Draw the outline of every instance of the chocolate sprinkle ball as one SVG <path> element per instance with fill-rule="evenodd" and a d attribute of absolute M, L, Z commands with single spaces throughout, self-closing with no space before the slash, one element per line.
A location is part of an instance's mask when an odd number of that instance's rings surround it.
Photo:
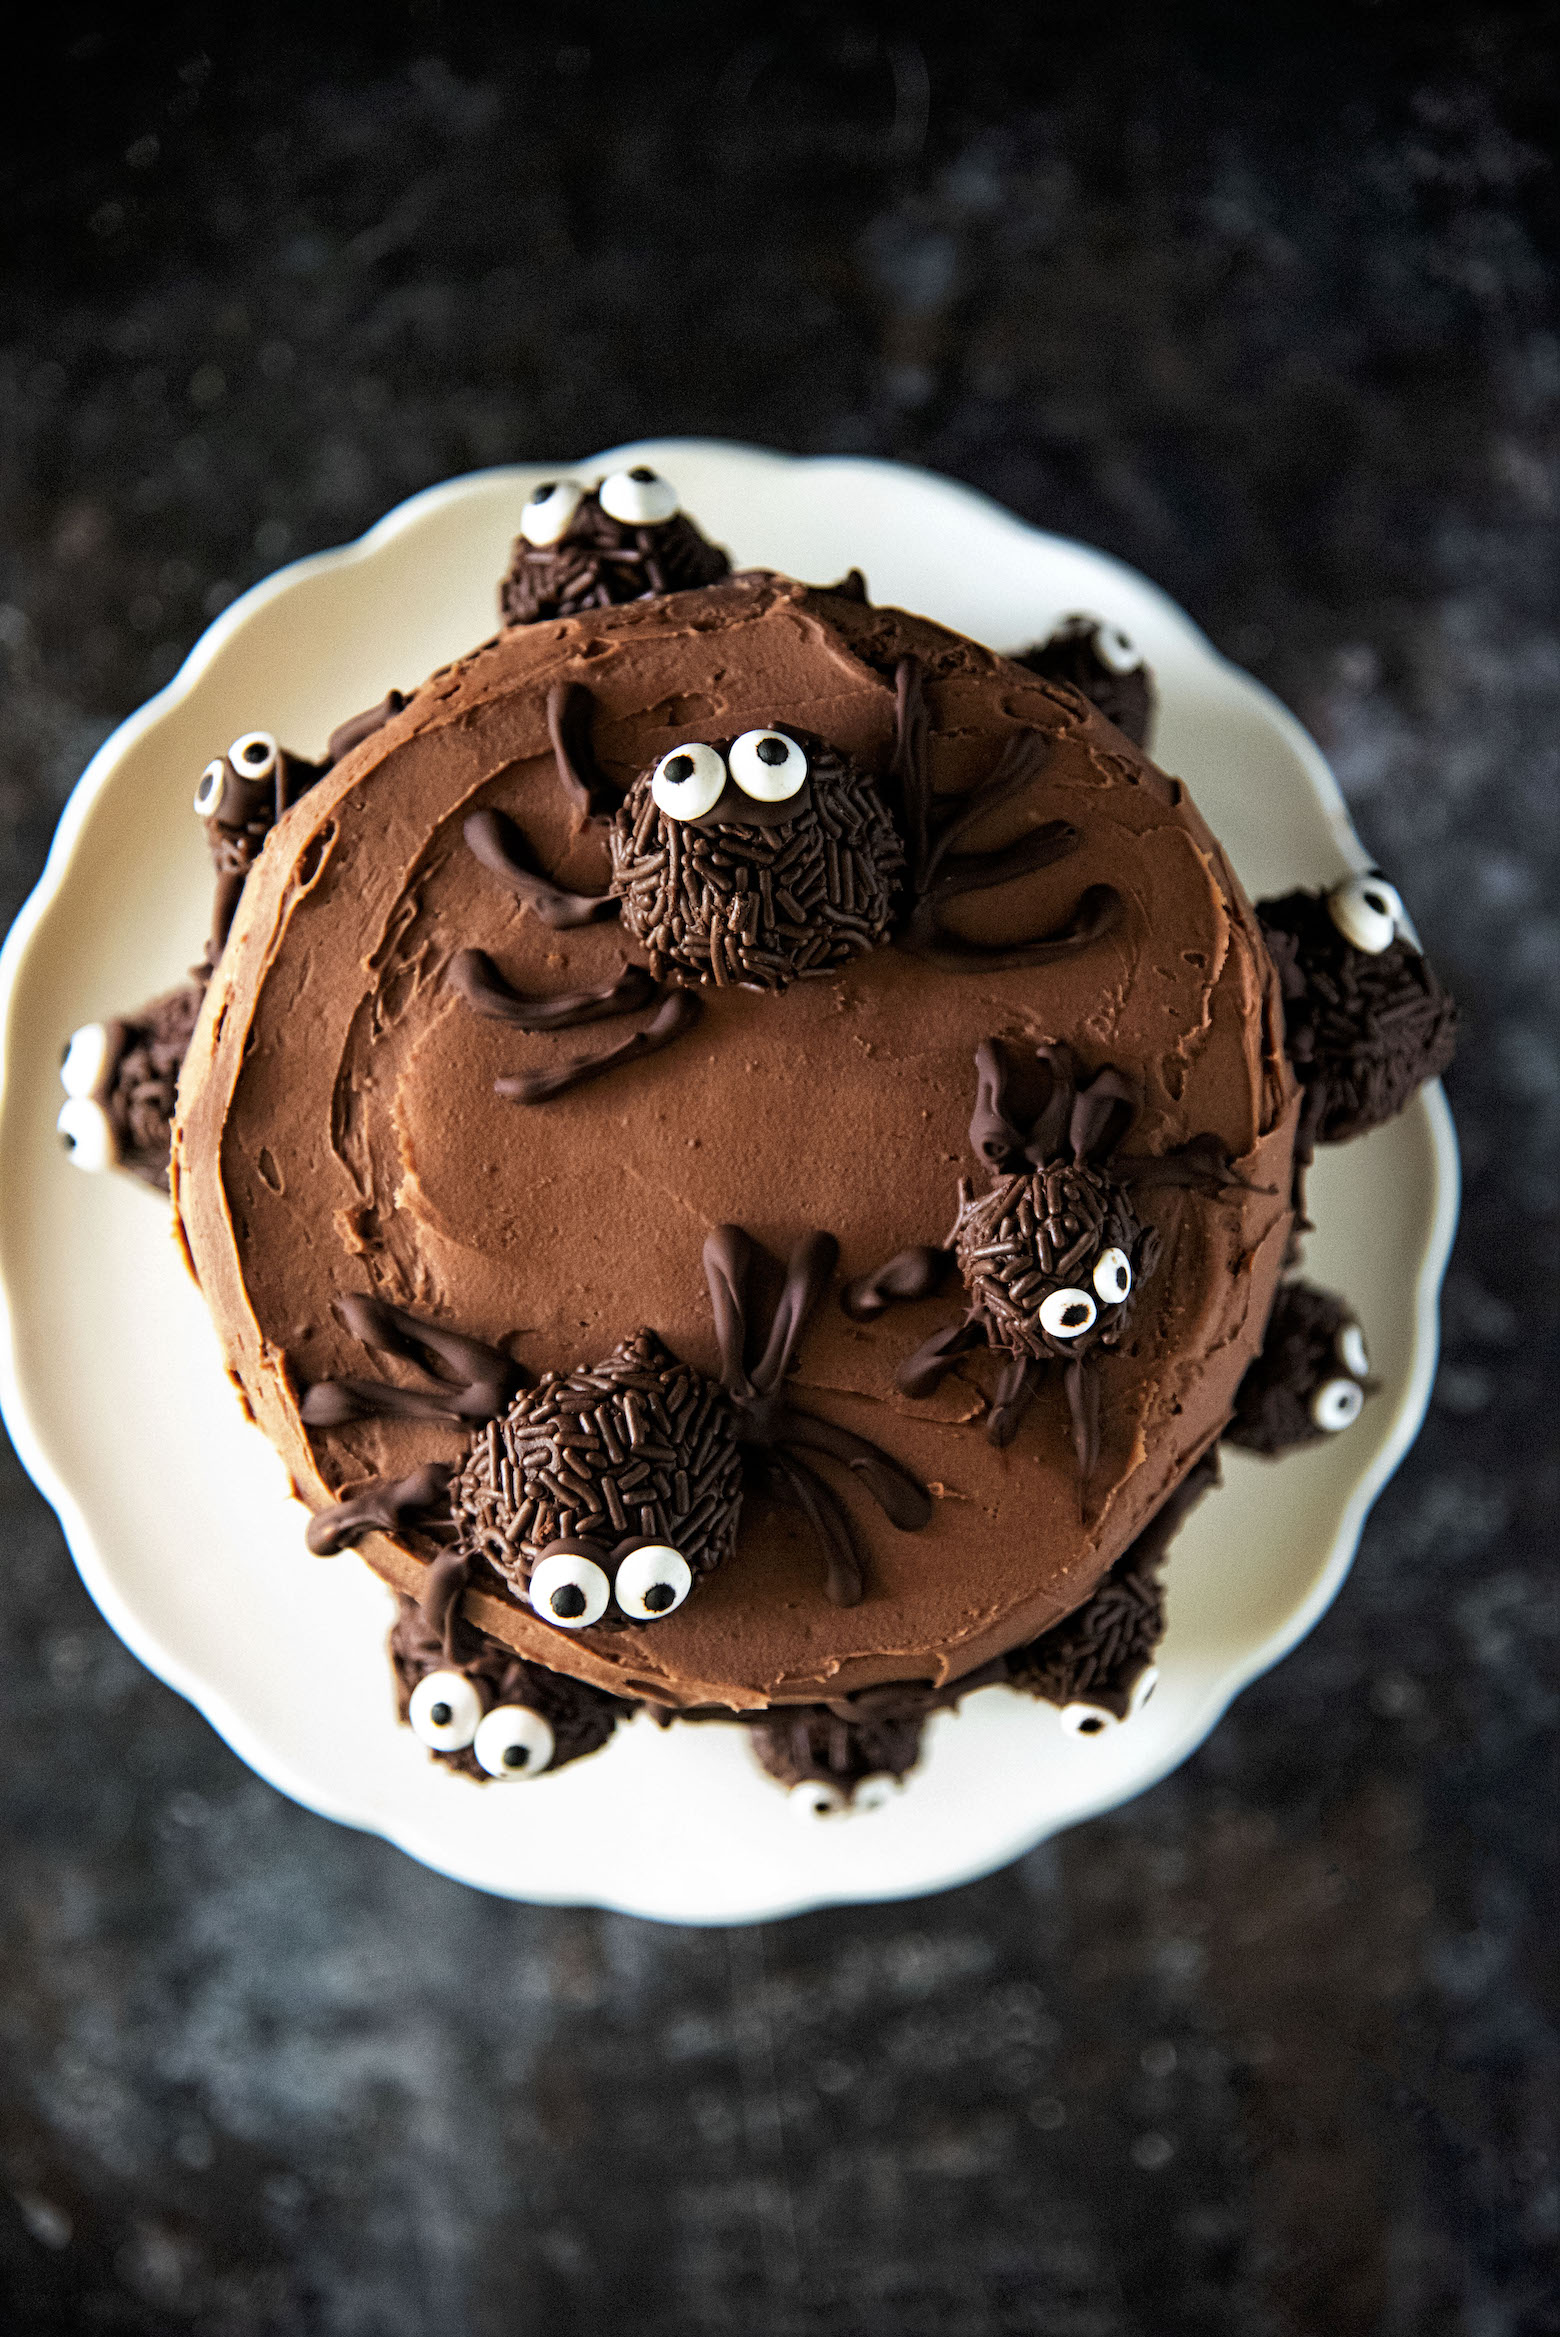
<path fill-rule="evenodd" d="M 1395 1117 L 1422 1084 L 1446 1071 L 1455 1050 L 1456 1008 L 1425 958 L 1403 937 L 1374 955 L 1353 946 L 1334 923 L 1325 895 L 1299 890 L 1257 904 L 1257 913 L 1283 989 L 1287 1052 L 1306 1095 L 1296 1153 L 1307 1158 L 1316 1143 L 1347 1141 Z"/>
<path fill-rule="evenodd" d="M 514 542 L 510 568 L 500 587 L 500 611 L 505 627 L 531 623 L 539 619 L 574 616 L 592 609 L 716 583 L 730 573 L 730 559 L 680 510 L 659 524 L 637 526 L 616 521 L 602 508 L 597 491 L 585 494 L 563 535 L 552 544 L 537 547 L 520 535 Z"/>
<path fill-rule="evenodd" d="M 1155 706 L 1155 693 L 1149 669 L 1142 664 L 1124 673 L 1114 670 L 1099 653 L 1098 642 L 1101 628 L 1095 619 L 1080 616 L 1067 619 L 1044 643 L 1033 646 L 1012 661 L 1044 679 L 1064 682 L 1077 690 L 1138 747 L 1146 748 Z"/>
<path fill-rule="evenodd" d="M 1026 1647 L 1012 1651 L 1006 1661 L 1009 1682 L 1061 1708 L 1081 1701 L 1097 1706 L 1123 1720 L 1131 1708 L 1132 1691 L 1152 1660 L 1164 1631 L 1164 1604 L 1158 1576 L 1176 1532 L 1201 1497 L 1220 1482 L 1217 1457 L 1212 1452 L 1202 1457 L 1126 1551 L 1092 1597 L 1064 1621 Z"/>
<path fill-rule="evenodd" d="M 514 1400 L 505 1416 L 479 1431 L 451 1488 L 452 1512 L 463 1540 L 523 1597 L 539 1552 L 560 1539 L 599 1541 L 610 1550 L 627 1537 L 645 1536 L 679 1550 L 696 1578 L 727 1559 L 735 1545 L 743 1488 L 735 1415 L 722 1390 L 693 1367 L 674 1357 L 651 1330 L 642 1330 L 595 1368 L 548 1374 Z"/>
<path fill-rule="evenodd" d="M 554 1744 L 549 1773 L 600 1749 L 610 1738 L 619 1720 L 629 1716 L 634 1707 L 596 1688 L 519 1658 L 499 1643 L 463 1626 L 463 1636 L 473 1650 L 455 1665 L 446 1654 L 442 1635 L 432 1627 L 415 1601 L 403 1596 L 387 1644 L 395 1679 L 399 1718 L 406 1724 L 412 1691 L 429 1673 L 457 1670 L 473 1683 L 487 1712 L 504 1705 L 519 1705 L 539 1713 L 552 1730 Z M 481 1784 L 493 1781 L 468 1747 L 454 1752 L 429 1751 L 432 1759 Z"/>
<path fill-rule="evenodd" d="M 922 1711 L 901 1709 L 902 1701 L 890 1691 L 884 1709 L 872 1709 L 872 1698 L 864 1699 L 860 1715 L 847 1719 L 824 1705 L 773 1710 L 749 1724 L 752 1750 L 766 1772 L 787 1788 L 811 1782 L 836 1788 L 847 1803 L 867 1777 L 903 1777 L 919 1759 L 924 1723 Z"/>
<path fill-rule="evenodd" d="M 668 818 L 654 801 L 651 772 L 637 778 L 615 816 L 611 837 L 612 893 L 621 900 L 623 925 L 642 944 L 656 979 L 779 991 L 798 978 L 820 975 L 882 946 L 891 938 L 896 891 L 904 864 L 903 847 L 875 779 L 823 742 L 794 732 L 808 759 L 807 801 L 795 819 L 765 824 L 685 821 Z"/>
<path fill-rule="evenodd" d="M 1234 1417 L 1224 1432 L 1225 1442 L 1271 1457 L 1309 1443 L 1324 1441 L 1329 1430 L 1314 1416 L 1317 1393 L 1333 1382 L 1352 1376 L 1340 1352 L 1341 1337 L 1355 1322 L 1351 1310 L 1333 1294 L 1299 1281 L 1282 1285 L 1276 1296 L 1262 1351 L 1245 1373 L 1236 1395 Z"/>
<path fill-rule="evenodd" d="M 1132 1261 L 1134 1290 L 1152 1269 L 1159 1243 L 1144 1230 L 1125 1191 L 1102 1170 L 1087 1163 L 1057 1159 L 1032 1172 L 1007 1175 L 979 1199 L 964 1196 L 952 1238 L 955 1256 L 972 1304 L 982 1312 L 991 1343 L 1012 1355 L 1067 1360 L 1120 1341 L 1131 1305 L 1099 1303 L 1092 1324 L 1076 1336 L 1054 1337 L 1041 1320 L 1041 1307 L 1051 1295 L 1076 1284 L 1092 1294 L 1091 1272 L 1099 1255 L 1115 1247 Z"/>
<path fill-rule="evenodd" d="M 117 1025 L 124 1036 L 111 1078 L 102 1099 L 118 1147 L 118 1164 L 160 1192 L 167 1193 L 171 1135 L 179 1075 L 204 995 L 204 985 L 190 984 L 163 995 Z"/>

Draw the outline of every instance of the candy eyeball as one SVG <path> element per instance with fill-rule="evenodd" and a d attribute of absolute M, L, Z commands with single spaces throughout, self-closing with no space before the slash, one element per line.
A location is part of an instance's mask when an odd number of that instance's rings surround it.
<path fill-rule="evenodd" d="M 266 731 L 256 730 L 239 736 L 229 747 L 227 759 L 233 770 L 243 779 L 252 783 L 262 781 L 274 775 L 279 757 L 278 743 L 274 736 Z"/>
<path fill-rule="evenodd" d="M 598 1622 L 607 1609 L 611 1589 L 604 1568 L 582 1555 L 571 1552 L 542 1557 L 532 1571 L 528 1588 L 529 1601 L 542 1620 L 568 1630 L 584 1629 Z"/>
<path fill-rule="evenodd" d="M 1159 1675 L 1157 1666 L 1149 1663 L 1137 1677 L 1130 1692 L 1128 1718 L 1135 1717 L 1153 1695 L 1158 1683 Z"/>
<path fill-rule="evenodd" d="M 111 1067 L 111 1039 L 107 1027 L 101 1023 L 91 1023 L 72 1033 L 61 1062 L 60 1081 L 66 1095 L 73 1099 L 92 1098 L 106 1079 Z"/>
<path fill-rule="evenodd" d="M 849 1805 L 840 1787 L 823 1780 L 804 1779 L 791 1787 L 788 1798 L 790 1806 L 799 1818 L 832 1818 L 843 1814 Z"/>
<path fill-rule="evenodd" d="M 711 810 L 726 787 L 728 772 L 720 753 L 708 745 L 689 742 L 674 749 L 659 761 L 651 781 L 651 792 L 656 805 L 666 816 L 675 820 L 694 820 Z"/>
<path fill-rule="evenodd" d="M 1057 1719 L 1066 1733 L 1085 1738 L 1097 1737 L 1120 1725 L 1117 1716 L 1102 1705 L 1076 1700 L 1060 1708 Z"/>
<path fill-rule="evenodd" d="M 783 802 L 798 794 L 808 775 L 807 757 L 796 741 L 777 731 L 760 729 L 744 733 L 733 742 L 729 755 L 730 775 L 743 792 L 755 800 L 772 803 Z"/>
<path fill-rule="evenodd" d="M 477 1762 L 490 1777 L 503 1781 L 522 1781 L 542 1774 L 551 1764 L 556 1746 L 553 1730 L 542 1715 L 529 1707 L 505 1704 L 488 1712 L 475 1730 L 472 1749 Z"/>
<path fill-rule="evenodd" d="M 100 1104 L 88 1096 L 70 1096 L 57 1117 L 56 1128 L 75 1166 L 89 1173 L 100 1173 L 117 1166 L 118 1146 L 109 1117 Z"/>
<path fill-rule="evenodd" d="M 535 487 L 521 514 L 520 533 L 526 542 L 537 548 L 546 548 L 556 543 L 566 531 L 584 497 L 585 489 L 573 479 L 543 481 Z"/>
<path fill-rule="evenodd" d="M 424 1676 L 411 1691 L 408 1707 L 408 1724 L 421 1743 L 434 1751 L 447 1753 L 462 1750 L 473 1742 L 483 1715 L 482 1701 L 470 1678 L 453 1670 L 440 1670 Z"/>
<path fill-rule="evenodd" d="M 1327 907 L 1334 924 L 1352 946 L 1365 954 L 1376 955 L 1386 950 L 1396 938 L 1404 913 L 1400 895 L 1383 877 L 1373 874 L 1348 878 L 1333 888 L 1327 896 Z"/>
<path fill-rule="evenodd" d="M 1132 1272 L 1129 1258 L 1120 1247 L 1111 1247 L 1101 1254 L 1095 1265 L 1092 1278 L 1095 1290 L 1101 1302 L 1108 1305 L 1119 1305 L 1127 1299 L 1132 1289 Z"/>
<path fill-rule="evenodd" d="M 210 761 L 203 772 L 193 797 L 193 807 L 197 816 L 203 820 L 216 816 L 225 790 L 228 773 L 225 758 L 217 757 Z"/>
<path fill-rule="evenodd" d="M 630 1552 L 619 1566 L 613 1586 L 616 1603 L 624 1614 L 641 1621 L 652 1621 L 670 1613 L 683 1603 L 692 1585 L 692 1572 L 684 1556 L 671 1546 L 647 1543 Z"/>
<path fill-rule="evenodd" d="M 1359 1381 L 1369 1377 L 1369 1359 L 1361 1327 L 1357 1322 L 1349 1321 L 1340 1326 L 1335 1343 L 1336 1354 L 1344 1369 Z"/>
<path fill-rule="evenodd" d="M 1040 1325 L 1051 1337 L 1066 1341 L 1079 1337 L 1089 1330 L 1097 1318 L 1097 1303 L 1088 1292 L 1078 1288 L 1063 1288 L 1047 1295 L 1039 1310 Z"/>
<path fill-rule="evenodd" d="M 867 1814 L 886 1806 L 902 1789 L 902 1780 L 889 1773 L 874 1773 L 861 1779 L 855 1789 L 850 1806 L 856 1813 Z"/>
<path fill-rule="evenodd" d="M 1094 651 L 1099 660 L 1113 675 L 1122 676 L 1137 671 L 1144 662 L 1141 653 L 1129 634 L 1123 629 L 1106 622 L 1100 622 L 1094 638 Z"/>
<path fill-rule="evenodd" d="M 652 526 L 661 524 L 673 517 L 678 509 L 678 498 L 671 484 L 649 467 L 641 465 L 629 470 L 612 473 L 602 480 L 598 492 L 599 504 L 609 517 L 623 525 Z"/>
<path fill-rule="evenodd" d="M 1364 1391 L 1357 1379 L 1339 1377 L 1330 1379 L 1317 1388 L 1311 1399 L 1310 1410 L 1312 1421 L 1320 1429 L 1329 1434 L 1341 1432 L 1354 1424 L 1363 1409 Z"/>

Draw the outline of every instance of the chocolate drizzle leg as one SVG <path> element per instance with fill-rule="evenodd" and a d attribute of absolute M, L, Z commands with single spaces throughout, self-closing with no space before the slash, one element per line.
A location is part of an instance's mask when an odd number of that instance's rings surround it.
<path fill-rule="evenodd" d="M 750 1286 L 761 1254 L 741 1227 L 726 1224 L 714 1230 L 705 1243 L 704 1262 L 721 1362 L 721 1382 L 737 1411 L 739 1439 L 756 1481 L 807 1517 L 827 1558 L 826 1593 L 832 1602 L 845 1607 L 858 1603 L 864 1591 L 863 1563 L 856 1535 L 842 1503 L 800 1454 L 813 1451 L 844 1463 L 898 1531 L 918 1531 L 929 1522 L 933 1509 L 927 1488 L 878 1445 L 794 1405 L 784 1392 L 805 1332 L 830 1283 L 839 1249 L 832 1236 L 814 1232 L 795 1246 L 767 1334 L 752 1320 Z M 748 1350 L 762 1336 L 761 1354 L 750 1362 Z"/>
<path fill-rule="evenodd" d="M 475 857 L 545 924 L 557 930 L 570 930 L 619 915 L 619 905 L 610 893 L 597 896 L 574 894 L 558 886 L 531 865 L 525 840 L 513 820 L 495 809 L 483 809 L 468 815 L 463 824 L 464 839 Z"/>
<path fill-rule="evenodd" d="M 306 1531 L 306 1546 L 315 1556 L 335 1556 L 371 1529 L 397 1533 L 408 1528 L 448 1526 L 448 1490 L 453 1471 L 444 1464 L 430 1464 L 400 1480 L 374 1479 L 351 1499 L 328 1506 L 314 1515 Z"/>
<path fill-rule="evenodd" d="M 1062 819 L 1037 825 L 1004 846 L 984 852 L 957 852 L 952 847 L 985 817 L 1026 790 L 1040 776 L 1051 754 L 1050 741 L 1039 731 L 1020 732 L 1008 741 L 992 774 L 974 788 L 944 804 L 932 795 L 927 754 L 928 718 L 919 661 L 905 657 L 896 669 L 896 741 L 890 770 L 899 788 L 910 855 L 912 906 L 897 945 L 951 971 L 979 967 L 989 970 L 1054 962 L 1103 937 L 1119 922 L 1125 904 L 1115 887 L 1101 883 L 1086 888 L 1068 918 L 1053 930 L 1016 944 L 980 943 L 947 931 L 942 911 L 968 893 L 993 888 L 1070 856 L 1082 841 L 1072 823 Z"/>
<path fill-rule="evenodd" d="M 627 964 L 612 981 L 591 988 L 544 997 L 531 997 L 512 988 L 486 952 L 470 949 L 458 952 L 446 974 L 446 982 L 476 1013 L 533 1034 L 575 1027 L 639 1010 L 660 995 L 660 987 L 644 968 Z"/>
<path fill-rule="evenodd" d="M 352 1378 L 320 1381 L 308 1388 L 299 1406 L 302 1420 L 312 1428 L 336 1427 L 356 1419 L 373 1416 L 483 1423 L 502 1411 L 524 1376 L 512 1359 L 487 1343 L 453 1332 L 372 1296 L 353 1294 L 336 1299 L 335 1310 L 343 1324 L 362 1345 L 413 1365 L 427 1384 L 414 1389 L 396 1383 Z"/>
<path fill-rule="evenodd" d="M 576 1058 L 556 1069 L 506 1077 L 493 1082 L 495 1094 L 525 1105 L 537 1105 L 583 1085 L 618 1068 L 661 1051 L 693 1027 L 702 1018 L 702 1003 L 694 994 L 680 990 L 667 993 L 649 1024 L 600 1056 Z"/>
<path fill-rule="evenodd" d="M 560 786 L 579 811 L 589 818 L 604 816 L 614 808 L 620 797 L 596 766 L 590 739 L 590 729 L 594 698 L 588 686 L 578 682 L 559 682 L 550 689 L 546 704 L 547 720 Z"/>
<path fill-rule="evenodd" d="M 876 1319 L 895 1303 L 909 1303 L 937 1294 L 955 1265 L 952 1249 L 917 1245 L 901 1251 L 871 1273 L 854 1279 L 841 1294 L 842 1309 L 854 1320 L 865 1322 Z"/>

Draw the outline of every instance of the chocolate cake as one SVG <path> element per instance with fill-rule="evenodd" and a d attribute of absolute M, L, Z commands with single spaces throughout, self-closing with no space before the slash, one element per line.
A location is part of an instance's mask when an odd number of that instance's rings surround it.
<path fill-rule="evenodd" d="M 858 573 L 832 589 L 729 567 L 652 475 L 621 474 L 590 490 L 554 481 L 528 505 L 496 639 L 336 730 L 318 763 L 248 733 L 199 782 L 219 883 L 168 1163 L 176 1221 L 236 1383 L 312 1511 L 311 1549 L 356 1549 L 402 1600 L 392 1647 L 400 1710 L 436 1757 L 476 1778 L 534 1776 L 597 1749 L 625 1712 L 745 1722 L 764 1767 L 823 1810 L 912 1765 L 926 1714 L 992 1683 L 1049 1699 L 1082 1736 L 1121 1724 L 1151 1690 L 1164 1553 L 1231 1420 L 1276 1444 L 1324 1333 L 1288 1284 L 1304 1080 L 1285 1048 L 1317 935 L 1284 903 L 1280 957 L 1184 789 L 1141 751 L 1152 683 L 1119 642 L 1077 623 L 1019 662 L 867 597 Z M 126 1057 L 108 1025 L 92 1066 L 99 1109 Z M 1331 940 L 1321 952 L 1330 1044 L 1344 1009 Z M 1413 1084 L 1353 1077 L 1358 1111 Z"/>

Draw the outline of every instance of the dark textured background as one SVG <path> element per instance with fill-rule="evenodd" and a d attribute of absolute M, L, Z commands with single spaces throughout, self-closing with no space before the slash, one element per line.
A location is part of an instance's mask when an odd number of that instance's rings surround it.
<path fill-rule="evenodd" d="M 1177 1776 L 1128 1808 L 951 1897 L 723 1934 L 488 1903 L 280 1800 L 117 1646 L 80 1591 L 54 1522 L 12 1461 L 4 1474 L 0 2321 L 28 2332 L 752 2332 L 754 2337 L 1299 2337 L 1514 2337 L 1556 2328 L 1554 1325 L 1560 652 L 1556 638 L 1555 28 L 1548 11 L 1455 8 L 790 11 L 530 9 L 502 18 L 385 4 L 362 35 L 331 31 L 326 11 L 161 14 L 148 34 L 50 9 L 44 71 L 8 81 L 4 406 L 0 887 L 18 905 L 85 757 L 243 585 L 451 472 L 664 430 L 911 457 L 1138 563 L 1288 701 L 1327 745 L 1367 841 L 1396 876 L 1467 1017 L 1453 1089 L 1469 1179 L 1434 1411 L 1330 1617 Z"/>

